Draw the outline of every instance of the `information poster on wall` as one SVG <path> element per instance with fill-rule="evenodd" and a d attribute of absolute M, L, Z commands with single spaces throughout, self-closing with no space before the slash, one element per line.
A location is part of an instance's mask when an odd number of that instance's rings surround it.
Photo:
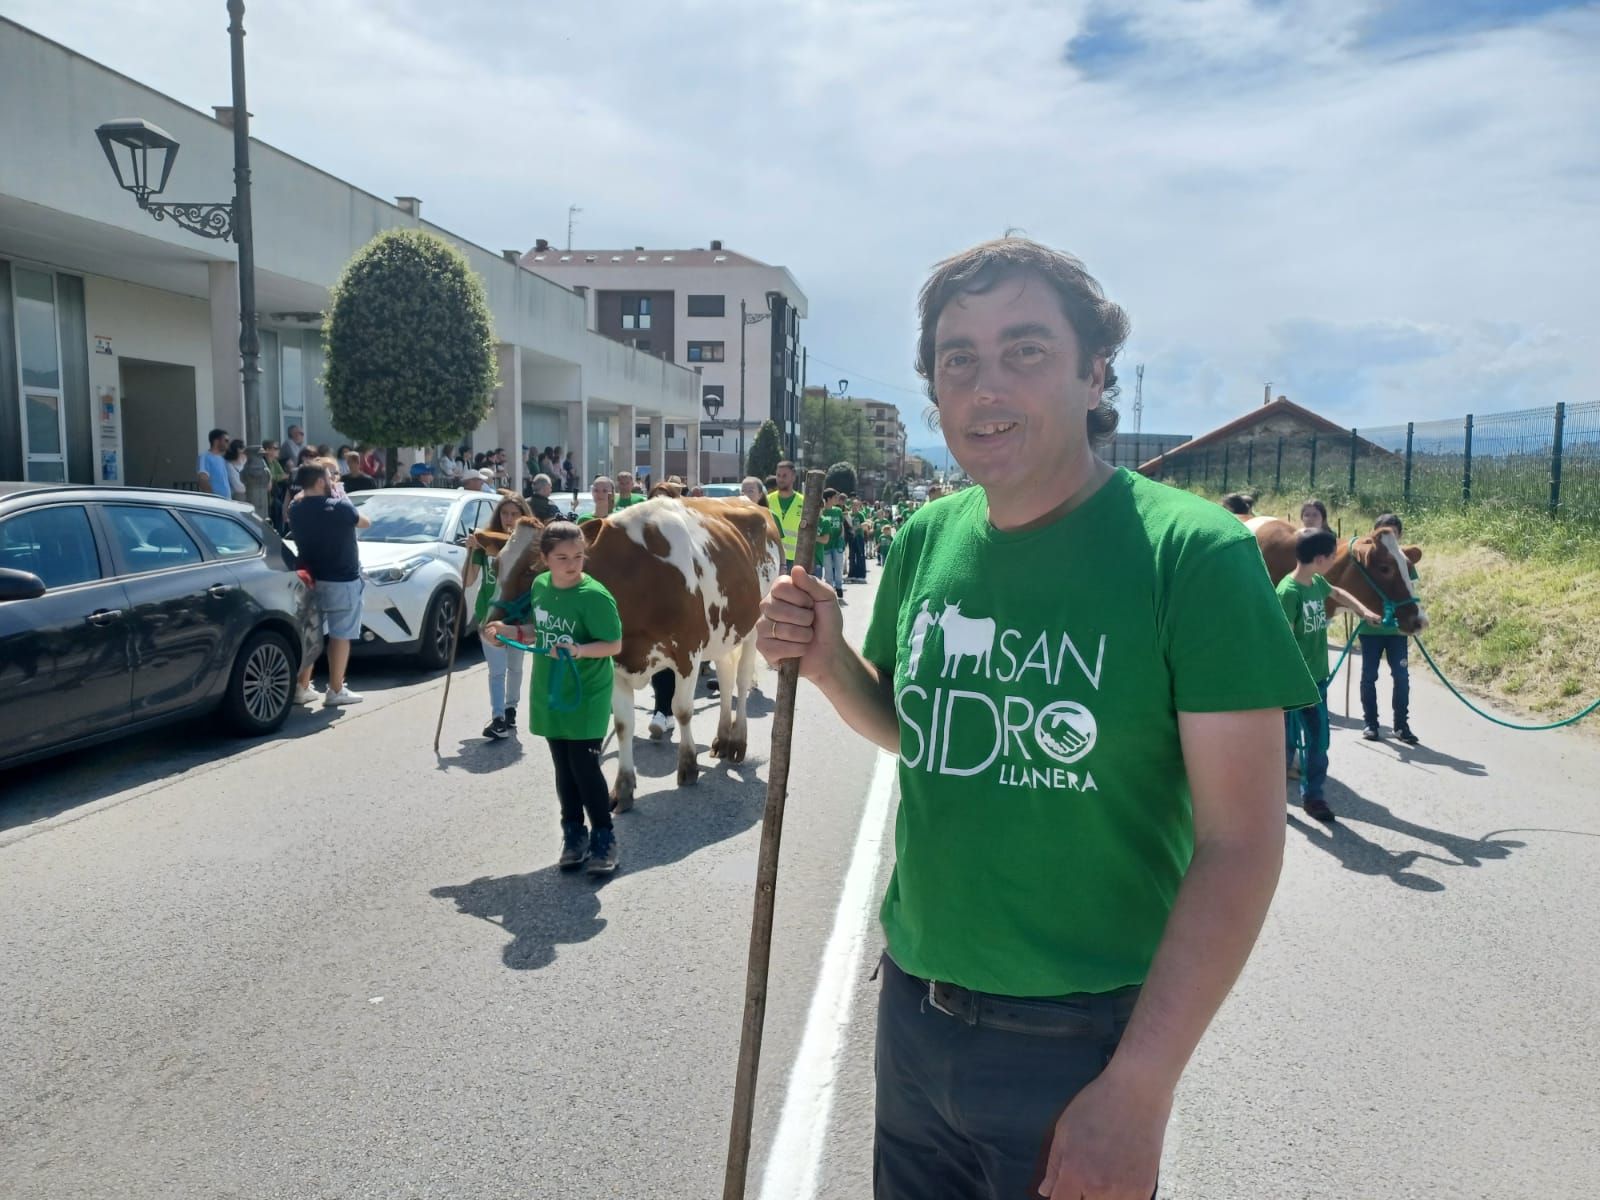
<path fill-rule="evenodd" d="M 121 481 L 120 460 L 120 406 L 115 387 L 103 385 L 97 389 L 97 404 L 99 441 L 100 483 L 116 483 Z"/>

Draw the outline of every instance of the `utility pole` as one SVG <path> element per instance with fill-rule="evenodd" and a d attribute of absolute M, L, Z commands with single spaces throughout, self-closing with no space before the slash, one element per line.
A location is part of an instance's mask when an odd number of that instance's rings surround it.
<path fill-rule="evenodd" d="M 802 347 L 802 355 L 801 388 L 799 394 L 795 399 L 789 415 L 789 423 L 787 443 L 788 451 L 787 456 L 790 461 L 797 461 L 797 441 L 798 425 L 801 419 L 808 372 L 808 348 Z"/>
<path fill-rule="evenodd" d="M 569 205 L 568 216 L 566 246 L 567 251 L 571 252 L 575 216 L 583 211 L 581 208 L 575 205 Z"/>
<path fill-rule="evenodd" d="M 1142 382 L 1144 374 L 1144 364 L 1140 363 L 1136 367 L 1136 387 L 1134 404 L 1135 434 L 1142 432 L 1142 414 L 1143 410 L 1142 395 Z"/>

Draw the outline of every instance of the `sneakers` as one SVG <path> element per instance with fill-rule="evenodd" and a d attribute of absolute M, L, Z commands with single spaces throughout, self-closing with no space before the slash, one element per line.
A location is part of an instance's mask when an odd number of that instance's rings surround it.
<path fill-rule="evenodd" d="M 514 733 L 517 728 L 517 710 L 515 706 L 506 706 L 504 719 L 508 732 Z"/>
<path fill-rule="evenodd" d="M 511 731 L 511 727 L 503 716 L 496 716 L 484 728 L 482 736 L 486 738 L 498 740 L 507 737 Z"/>
<path fill-rule="evenodd" d="M 1333 823 L 1335 819 L 1333 812 L 1321 797 L 1311 797 L 1303 800 L 1303 809 L 1308 816 L 1325 823 Z"/>
<path fill-rule="evenodd" d="M 1407 724 L 1403 723 L 1394 726 L 1393 731 L 1398 740 L 1408 745 L 1414 746 L 1419 744 L 1419 740 Z"/>
<path fill-rule="evenodd" d="M 364 697 L 354 692 L 346 686 L 337 690 L 330 688 L 323 696 L 323 707 L 326 708 L 358 704 L 364 701 Z"/>
<path fill-rule="evenodd" d="M 294 696 L 293 703 L 297 705 L 313 704 L 323 696 L 314 686 L 308 685 L 302 686 L 297 684 Z"/>
<path fill-rule="evenodd" d="M 563 823 L 563 843 L 558 867 L 564 871 L 572 871 L 580 867 L 590 855 L 590 834 L 583 824 L 568 825 Z"/>
<path fill-rule="evenodd" d="M 652 740 L 661 740 L 668 732 L 670 728 L 670 718 L 665 714 L 657 712 L 652 714 L 649 724 L 649 735 Z"/>
<path fill-rule="evenodd" d="M 1363 740 L 1370 741 L 1379 741 L 1383 739 L 1380 731 L 1376 725 L 1368 725 L 1363 728 L 1362 735 Z"/>
<path fill-rule="evenodd" d="M 590 838 L 588 873 L 592 876 L 607 876 L 614 873 L 618 864 L 618 852 L 615 835 L 612 829 L 595 830 Z"/>

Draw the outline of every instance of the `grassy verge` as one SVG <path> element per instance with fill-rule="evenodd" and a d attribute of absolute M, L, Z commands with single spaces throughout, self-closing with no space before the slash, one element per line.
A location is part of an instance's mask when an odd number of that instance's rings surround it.
<path fill-rule="evenodd" d="M 1404 510 L 1405 541 L 1423 547 L 1419 586 L 1431 623 L 1424 639 L 1439 665 L 1461 691 L 1486 696 L 1539 722 L 1571 715 L 1600 694 L 1600 529 L 1589 523 L 1554 521 L 1542 515 L 1487 506 L 1455 506 Z M 1378 510 L 1355 499 L 1343 501 L 1327 500 L 1331 524 L 1348 535 L 1369 529 Z M 1301 496 L 1262 495 L 1255 504 L 1258 515 L 1298 514 Z M 1600 712 L 1575 726 L 1592 736 L 1600 736 Z M 1413 669 L 1432 676 L 1425 663 L 1414 655 Z"/>

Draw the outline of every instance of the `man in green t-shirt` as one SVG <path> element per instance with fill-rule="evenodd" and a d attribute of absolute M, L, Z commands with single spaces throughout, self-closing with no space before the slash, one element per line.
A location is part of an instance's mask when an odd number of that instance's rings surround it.
<path fill-rule="evenodd" d="M 886 942 L 876 1048 L 875 1195 L 881 1200 L 935 1197 L 1143 1197 L 1153 1194 L 1173 1091 L 1192 1052 L 1245 962 L 1276 886 L 1283 845 L 1283 709 L 1314 703 L 1318 695 L 1286 626 L 1253 537 L 1235 518 L 1203 499 L 1103 463 L 1093 446 L 1115 431 L 1113 359 L 1127 336 L 1127 319 L 1076 259 L 1020 237 L 982 244 L 939 265 L 921 292 L 918 361 L 951 453 L 976 485 L 918 510 L 896 534 L 862 652 L 846 644 L 835 593 L 798 571 L 777 582 L 764 603 L 758 645 L 770 662 L 793 658 L 852 728 L 900 757 L 896 863 L 881 912 Z"/>
<path fill-rule="evenodd" d="M 844 599 L 843 578 L 844 514 L 835 489 L 824 490 L 822 511 L 818 519 L 814 575 L 823 579 L 833 588 L 838 599 Z"/>
<path fill-rule="evenodd" d="M 1344 608 L 1364 620 L 1382 618 L 1345 590 L 1332 586 L 1323 575 L 1332 567 L 1338 547 L 1336 535 L 1325 529 L 1302 529 L 1296 538 L 1296 568 L 1277 585 L 1277 595 L 1293 636 L 1320 694 L 1316 704 L 1285 710 L 1286 751 L 1291 767 L 1300 752 L 1300 791 L 1304 812 L 1321 822 L 1333 822 L 1334 816 L 1323 795 L 1328 768 L 1329 725 L 1326 700 L 1329 677 L 1328 647 L 1329 601 L 1333 603 L 1335 612 Z"/>
<path fill-rule="evenodd" d="M 616 494 L 615 509 L 620 510 L 630 507 L 645 500 L 643 495 L 634 492 L 634 475 L 628 471 L 620 471 L 617 476 L 616 483 Z"/>

